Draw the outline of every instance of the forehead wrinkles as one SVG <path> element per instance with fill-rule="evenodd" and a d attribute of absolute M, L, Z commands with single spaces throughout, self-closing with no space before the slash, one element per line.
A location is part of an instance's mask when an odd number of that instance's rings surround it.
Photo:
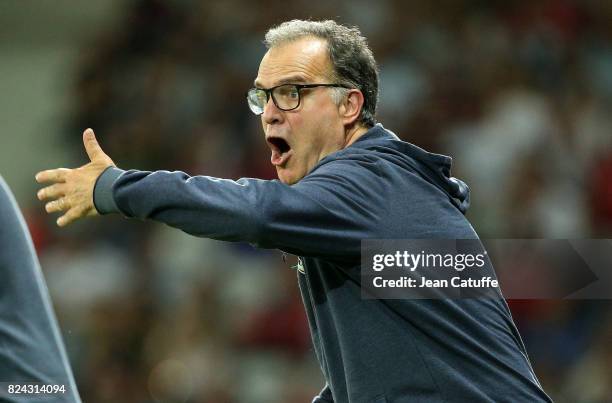
<path fill-rule="evenodd" d="M 275 85 L 287 77 L 301 76 L 307 81 L 311 81 L 317 79 L 325 79 L 332 76 L 331 66 L 325 41 L 317 39 L 307 38 L 300 40 L 277 46 L 268 50 L 261 62 L 256 82 L 260 85 L 266 87 L 270 87 Z"/>

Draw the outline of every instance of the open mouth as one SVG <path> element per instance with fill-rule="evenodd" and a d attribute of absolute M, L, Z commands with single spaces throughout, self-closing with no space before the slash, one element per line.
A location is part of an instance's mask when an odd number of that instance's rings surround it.
<path fill-rule="evenodd" d="M 279 166 L 284 165 L 291 155 L 292 151 L 290 146 L 285 139 L 278 137 L 268 137 L 267 141 L 271 149 L 271 163 L 275 166 Z"/>

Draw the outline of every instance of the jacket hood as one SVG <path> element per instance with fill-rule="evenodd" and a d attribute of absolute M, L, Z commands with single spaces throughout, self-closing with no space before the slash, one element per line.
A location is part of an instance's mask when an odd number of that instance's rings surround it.
<path fill-rule="evenodd" d="M 452 157 L 428 152 L 417 146 L 401 140 L 392 132 L 384 128 L 381 124 L 377 124 L 347 148 L 341 151 L 346 155 L 356 152 L 361 153 L 364 149 L 378 152 L 384 154 L 384 157 L 406 168 L 417 172 L 426 180 L 447 194 L 452 203 L 464 214 L 470 206 L 470 191 L 468 185 L 464 182 L 451 176 Z"/>

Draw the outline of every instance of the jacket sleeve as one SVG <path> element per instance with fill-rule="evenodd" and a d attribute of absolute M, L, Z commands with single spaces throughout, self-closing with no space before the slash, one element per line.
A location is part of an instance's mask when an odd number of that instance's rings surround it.
<path fill-rule="evenodd" d="M 155 171 L 151 172 L 108 168 L 98 179 L 94 193 L 95 208 L 101 213 L 119 212 L 128 217 L 157 220 L 197 236 L 229 241 L 245 241 L 264 248 L 276 248 L 299 255 L 335 258 L 354 256 L 359 253 L 361 239 L 366 238 L 376 224 L 378 215 L 373 206 L 382 204 L 370 199 L 376 195 L 375 178 L 371 170 L 355 166 L 355 161 L 335 161 L 322 166 L 293 186 L 286 185 L 276 180 L 242 179 L 236 181 L 205 176 L 190 176 L 182 172 Z"/>

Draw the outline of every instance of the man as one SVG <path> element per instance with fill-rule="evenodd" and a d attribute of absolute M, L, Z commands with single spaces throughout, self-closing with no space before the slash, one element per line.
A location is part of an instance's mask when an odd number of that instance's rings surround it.
<path fill-rule="evenodd" d="M 54 199 L 46 204 L 47 212 L 63 212 L 57 223 L 62 227 L 84 216 L 117 212 L 129 217 L 158 220 L 194 235 L 229 241 L 246 241 L 263 248 L 277 248 L 300 256 L 302 265 L 298 277 L 316 354 L 328 383 L 314 402 L 360 403 L 451 402 L 523 402 L 550 401 L 537 382 L 506 304 L 501 299 L 429 300 L 362 300 L 360 292 L 360 240 L 413 238 L 474 239 L 478 238 L 463 215 L 469 201 L 466 185 L 450 176 L 450 157 L 431 154 L 402 141 L 374 121 L 379 87 L 377 69 L 372 53 L 358 30 L 329 21 L 318 22 L 293 20 L 270 30 L 265 36 L 268 49 L 261 62 L 255 84 L 246 97 L 252 111 L 261 116 L 262 125 L 279 181 L 244 179 L 233 181 L 201 176 L 190 177 L 183 172 L 119 170 L 99 146 L 91 129 L 84 131 L 84 143 L 91 162 L 78 169 L 57 169 L 40 172 L 36 180 L 53 184 L 39 191 L 39 199 Z"/>
<path fill-rule="evenodd" d="M 8 187 L 0 175 L 0 401 L 17 402 L 45 401 L 64 402 L 80 402 L 73 377 L 70 369 L 45 283 L 26 224 Z M 38 386 L 38 393 L 26 393 L 36 391 L 26 385 Z"/>

